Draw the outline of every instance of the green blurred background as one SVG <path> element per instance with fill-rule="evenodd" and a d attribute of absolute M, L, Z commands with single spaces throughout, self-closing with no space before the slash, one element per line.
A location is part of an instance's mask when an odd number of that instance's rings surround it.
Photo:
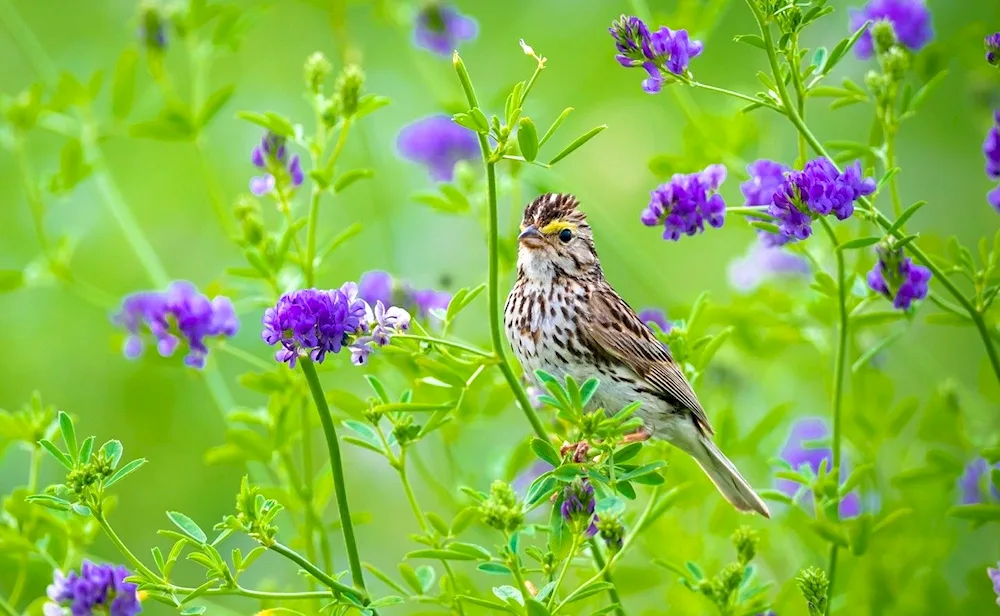
<path fill-rule="evenodd" d="M 425 171 L 395 156 L 395 136 L 403 125 L 462 100 L 450 61 L 411 47 L 410 35 L 368 2 L 349 3 L 345 12 L 348 38 L 335 36 L 326 2 L 249 2 L 251 29 L 237 53 L 222 53 L 210 72 L 211 89 L 234 82 L 237 92 L 206 132 L 205 157 L 215 179 L 206 180 L 194 145 L 110 137 L 104 145 L 112 176 L 172 276 L 207 287 L 242 259 L 214 216 L 208 191 L 215 181 L 228 203 L 244 190 L 253 171 L 248 157 L 261 132 L 234 117 L 236 110 L 274 110 L 307 124 L 312 116 L 302 94 L 302 61 L 315 50 L 360 61 L 367 74 L 366 90 L 391 97 L 394 104 L 363 120 L 347 144 L 346 167 L 371 167 L 376 176 L 323 205 L 321 233 L 329 235 L 360 221 L 364 232 L 325 264 L 319 282 L 331 287 L 371 269 L 384 269 L 420 287 L 473 286 L 486 279 L 484 241 L 475 220 L 451 218 L 413 202 L 412 193 L 431 188 Z M 541 180 L 551 189 L 576 193 L 589 213 L 607 277 L 634 307 L 661 306 L 677 317 L 706 289 L 722 305 L 737 297 L 727 284 L 726 267 L 752 243 L 755 234 L 734 218 L 723 229 L 671 244 L 637 221 L 656 180 L 645 164 L 655 154 L 684 152 L 682 133 L 688 121 L 670 87 L 654 97 L 640 91 L 641 73 L 618 66 L 606 28 L 619 13 L 632 11 L 628 2 L 599 0 L 458 2 L 459 9 L 479 20 L 480 36 L 460 49 L 482 99 L 500 102 L 511 84 L 528 76 L 534 65 L 516 45 L 522 37 L 549 60 L 527 111 L 543 127 L 567 105 L 576 109 L 556 139 L 560 144 L 600 123 L 609 128 Z M 128 452 L 151 460 L 136 477 L 122 484 L 114 521 L 125 541 L 145 555 L 168 509 L 182 511 L 207 526 L 231 510 L 242 468 L 205 466 L 204 452 L 222 442 L 223 422 L 198 373 L 182 368 L 179 361 L 126 361 L 119 353 L 121 338 L 109 321 L 109 310 L 93 306 L 55 285 L 38 284 L 0 297 L 0 408 L 16 409 L 37 389 L 47 401 L 79 417 L 79 431 L 122 440 Z M 1000 74 L 982 61 L 982 36 L 1000 27 L 1000 5 L 994 0 L 931 0 L 936 43 L 950 73 L 916 120 L 904 125 L 898 148 L 903 202 L 929 201 L 911 225 L 932 249 L 953 234 L 968 246 L 997 229 L 999 218 L 986 203 L 981 145 L 994 107 L 1000 107 Z M 934 519 L 902 526 L 899 536 L 860 559 L 846 558 L 838 586 L 849 591 L 839 614 L 995 613 L 983 566 L 1000 558 L 1000 535 L 993 524 L 973 531 L 957 520 Z M 883 372 L 854 391 L 857 412 L 879 413 L 879 405 L 856 402 L 874 387 L 871 400 L 909 396 L 931 401 L 943 380 L 951 379 L 961 401 L 960 441 L 970 448 L 987 445 L 1000 428 L 1000 404 L 988 388 L 981 345 L 971 329 L 918 325 L 884 357 Z M 657 525 L 618 571 L 633 613 L 708 613 L 709 605 L 689 596 L 665 569 L 649 576 L 649 558 L 696 559 L 710 566 L 728 559 L 725 539 L 735 520 L 717 508 L 717 498 L 684 460 L 677 475 L 696 477 L 698 498 Z M 110 74 L 121 51 L 136 42 L 136 5 L 128 1 L 13 0 L 54 65 L 85 80 L 97 67 Z M 717 361 L 736 376 L 737 393 L 699 392 L 708 405 L 733 407 L 741 433 L 768 407 L 790 401 L 799 415 L 828 414 L 829 359 L 800 345 L 760 359 L 729 349 Z M 73 271 L 116 297 L 151 286 L 90 179 L 66 197 L 49 199 L 48 231 L 74 240 Z M 753 28 L 746 5 L 734 0 L 712 16 L 707 2 L 649 0 L 657 24 L 691 28 L 707 49 L 690 67 L 700 81 L 746 92 L 759 90 L 754 74 L 765 67 L 764 55 L 731 39 Z M 406 535 L 416 529 L 390 469 L 349 447 L 348 475 L 355 508 L 375 512 L 374 521 L 359 528 L 363 556 L 389 570 L 411 546 Z M 686 104 L 711 128 L 704 141 L 739 145 L 734 157 L 793 160 L 795 137 L 784 119 L 758 110 L 746 121 L 722 126 L 700 114 L 733 115 L 736 103 L 697 91 L 684 93 Z M 483 490 L 528 428 L 514 408 L 465 427 L 453 450 L 464 478 Z M 763 575 L 775 580 L 778 613 L 805 614 L 789 580 L 800 567 L 826 562 L 821 544 L 781 522 L 751 521 L 764 532 Z M 20 269 L 40 257 L 17 167 L 10 152 L 0 149 L 0 269 Z M 872 109 L 860 105 L 835 112 L 813 102 L 808 123 L 823 140 L 866 139 Z M 0 30 L 0 92 L 14 96 L 39 78 L 8 32 Z M 837 11 L 810 29 L 803 45 L 831 47 L 847 33 L 846 2 L 834 1 Z M 32 163 L 44 180 L 57 169 L 61 138 L 36 130 L 28 143 Z M 759 455 L 737 460 L 756 486 L 770 482 L 769 460 L 781 446 L 783 431 L 759 443 Z M 24 451 L 9 448 L 0 459 L 0 493 L 22 482 L 28 468 Z M 161 106 L 160 94 L 141 73 L 133 119 L 152 118 Z M 237 345 L 263 358 L 270 354 L 258 338 L 259 311 L 245 314 Z M 234 384 L 243 366 L 230 356 L 212 356 L 241 404 L 261 402 Z M 880 453 L 887 474 L 916 464 L 905 440 Z M 468 338 L 485 344 L 486 302 L 477 302 L 465 318 Z M 955 498 L 950 484 L 922 485 L 920 496 L 941 511 Z M 834 72 L 861 82 L 868 66 L 851 55 Z M 184 53 L 170 48 L 167 65 L 178 83 L 186 83 Z M 335 377 L 338 387 L 359 391 L 362 372 L 342 370 Z M 742 203 L 733 168 L 722 192 L 731 204 Z M 446 509 L 423 484 L 417 487 L 428 508 Z M 114 549 L 101 539 L 94 554 L 114 560 Z M 11 571 L 1 572 L 0 594 L 9 590 Z M 425 442 L 425 455 L 432 467 L 440 456 Z M 829 332 L 817 332 L 819 348 L 828 348 Z M 283 564 L 273 563 L 275 577 L 289 577 Z M 44 592 L 41 578 L 31 588 Z"/>

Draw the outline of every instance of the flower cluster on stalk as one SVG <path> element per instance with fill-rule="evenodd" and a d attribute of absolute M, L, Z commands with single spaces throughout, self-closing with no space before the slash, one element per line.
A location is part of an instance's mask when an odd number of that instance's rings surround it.
<path fill-rule="evenodd" d="M 991 179 L 996 180 L 1000 179 L 1000 110 L 995 110 L 993 116 L 994 124 L 988 132 L 983 145 L 983 151 L 986 163 L 985 168 L 987 176 Z M 987 198 L 990 205 L 1000 213 L 1000 185 L 988 193 Z"/>
<path fill-rule="evenodd" d="M 398 305 L 412 313 L 419 318 L 426 318 L 437 310 L 446 310 L 451 300 L 450 293 L 429 288 L 423 289 L 418 289 L 408 284 L 398 281 L 385 271 L 374 270 L 364 273 L 358 282 L 358 296 L 371 305 L 381 302 L 386 305 Z"/>
<path fill-rule="evenodd" d="M 1000 502 L 1000 490 L 992 484 L 990 475 L 992 469 L 1000 469 L 1000 463 L 990 465 L 984 458 L 975 458 L 965 465 L 962 475 L 958 478 L 957 485 L 959 492 L 959 501 L 961 505 L 981 504 L 988 501 Z"/>
<path fill-rule="evenodd" d="M 664 228 L 663 239 L 676 241 L 683 235 L 691 236 L 703 231 L 706 222 L 711 226 L 717 228 L 724 224 L 726 206 L 722 197 L 717 191 L 725 180 L 727 172 L 725 166 L 714 163 L 701 172 L 686 174 L 675 174 L 669 182 L 660 185 L 651 192 L 650 202 L 641 215 L 641 222 L 647 226 L 657 226 L 662 224 Z"/>
<path fill-rule="evenodd" d="M 126 297 L 119 312 L 112 318 L 114 322 L 128 331 L 123 351 L 127 358 L 134 359 L 141 355 L 144 347 L 143 334 L 148 331 L 155 338 L 157 350 L 161 356 L 171 357 L 183 341 L 188 345 L 188 352 L 184 359 L 186 365 L 197 368 L 204 368 L 208 350 L 205 340 L 214 337 L 231 337 L 237 333 L 239 325 L 232 303 L 228 297 L 218 296 L 210 300 L 204 295 L 200 294 L 192 283 L 185 281 L 175 281 L 163 292 L 139 292 Z"/>
<path fill-rule="evenodd" d="M 891 23 L 899 43 L 912 51 L 916 51 L 924 47 L 933 37 L 933 31 L 930 12 L 923 0 L 871 0 L 863 9 L 849 9 L 850 29 L 855 31 L 866 23 L 884 20 Z M 873 55 L 875 44 L 869 27 L 854 46 L 855 54 L 862 59 L 868 59 Z"/>
<path fill-rule="evenodd" d="M 571 527 L 583 532 L 588 538 L 599 532 L 595 522 L 595 506 L 594 489 L 588 479 L 582 478 L 566 485 L 562 493 L 562 501 L 560 507 L 560 513 L 562 517 Z"/>
<path fill-rule="evenodd" d="M 142 608 L 137 595 L 137 585 L 124 581 L 129 574 L 125 567 L 106 564 L 96 564 L 84 559 L 79 573 L 74 572 L 64 575 L 59 571 L 55 570 L 53 583 L 48 586 L 47 593 L 49 601 L 43 605 L 44 616 L 85 616 L 101 613 L 111 616 L 133 616 L 141 612 Z"/>
<path fill-rule="evenodd" d="M 787 440 L 780 453 L 780 458 L 795 471 L 807 468 L 815 475 L 819 473 L 821 466 L 825 466 L 827 472 L 832 472 L 833 460 L 832 449 L 828 446 L 818 446 L 817 441 L 823 441 L 829 437 L 829 430 L 825 420 L 818 418 L 804 418 L 795 423 Z M 839 514 L 842 519 L 854 518 L 861 514 L 861 504 L 859 495 L 855 490 L 841 497 L 839 504 Z M 807 495 L 812 492 L 805 489 L 798 483 L 789 479 L 779 478 L 776 483 L 776 488 L 790 498 L 797 499 Z M 846 470 L 842 464 L 838 484 L 843 482 L 846 475 Z"/>
<path fill-rule="evenodd" d="M 450 56 L 460 42 L 471 40 L 475 38 L 478 32 L 477 22 L 472 18 L 462 14 L 454 6 L 436 2 L 431 2 L 418 12 L 415 22 L 414 37 L 414 43 L 420 47 L 442 56 Z"/>
<path fill-rule="evenodd" d="M 259 144 L 253 148 L 251 155 L 251 161 L 254 166 L 267 172 L 263 176 L 252 177 L 249 187 L 252 193 L 257 196 L 264 196 L 277 190 L 298 188 L 304 181 L 304 175 L 298 155 L 293 155 L 289 158 L 285 138 L 268 131 L 262 138 Z"/>
<path fill-rule="evenodd" d="M 875 180 L 864 177 L 858 160 L 840 172 L 828 158 L 822 157 L 807 162 L 801 171 L 790 171 L 785 174 L 783 182 L 775 191 L 768 212 L 775 220 L 781 234 L 792 240 L 804 240 L 812 234 L 812 223 L 815 218 L 833 215 L 840 220 L 845 220 L 853 214 L 855 201 L 861 197 L 871 195 L 876 189 Z"/>
<path fill-rule="evenodd" d="M 765 159 L 760 159 L 748 165 L 747 171 L 749 179 L 741 184 L 740 188 L 745 198 L 745 205 L 749 207 L 758 206 L 769 206 L 773 204 L 775 194 L 785 181 L 785 174 L 791 171 L 790 167 L 779 162 Z M 787 236 L 773 233 L 763 229 L 758 229 L 758 235 L 761 242 L 766 246 L 780 246 L 785 244 L 791 239 Z M 752 219 L 761 217 L 747 216 Z"/>
<path fill-rule="evenodd" d="M 299 357 L 306 356 L 317 362 L 322 362 L 328 353 L 338 353 L 346 347 L 350 352 L 352 363 L 364 366 L 374 348 L 387 345 L 393 334 L 404 331 L 409 327 L 410 315 L 403 309 L 378 302 L 372 307 L 358 296 L 358 286 L 352 282 L 347 282 L 338 290 L 303 289 L 284 294 L 275 306 L 266 310 L 263 319 L 262 339 L 269 345 L 281 345 L 275 354 L 275 359 L 294 367 Z"/>
<path fill-rule="evenodd" d="M 658 93 L 667 80 L 687 75 L 689 61 L 700 55 L 704 47 L 702 42 L 690 40 L 688 33 L 685 29 L 672 30 L 664 25 L 653 33 L 639 17 L 623 15 L 612 24 L 608 31 L 614 39 L 617 51 L 616 59 L 623 67 L 642 67 L 648 76 L 642 83 L 642 89 L 648 93 Z"/>
<path fill-rule="evenodd" d="M 932 274 L 928 268 L 914 264 L 910 258 L 904 256 L 902 249 L 879 245 L 876 250 L 879 259 L 867 276 L 867 281 L 869 288 L 891 300 L 895 308 L 908 311 L 913 302 L 926 298 L 929 291 L 929 284 Z"/>
<path fill-rule="evenodd" d="M 1000 66 L 1000 32 L 997 32 L 985 37 L 984 42 L 987 52 L 986 50 L 985 58 L 988 63 L 994 66 Z"/>
<path fill-rule="evenodd" d="M 475 133 L 455 123 L 449 115 L 434 115 L 416 121 L 404 127 L 400 132 L 397 139 L 397 149 L 403 158 L 426 166 L 433 180 L 446 182 L 453 180 L 455 165 L 462 161 L 469 161 L 479 159 L 481 153 L 478 139 Z"/>
<path fill-rule="evenodd" d="M 752 291 L 768 279 L 779 277 L 805 277 L 811 272 L 808 261 L 799 255 L 791 253 L 776 246 L 769 246 L 762 242 L 755 242 L 744 256 L 738 258 L 731 262 L 728 269 L 728 275 L 731 286 L 740 291 Z"/>

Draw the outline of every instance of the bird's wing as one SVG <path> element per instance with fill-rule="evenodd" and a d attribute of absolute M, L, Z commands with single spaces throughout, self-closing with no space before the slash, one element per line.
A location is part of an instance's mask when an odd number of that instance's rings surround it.
<path fill-rule="evenodd" d="M 649 328 L 623 299 L 608 286 L 604 284 L 599 291 L 592 293 L 589 299 L 589 318 L 582 320 L 581 328 L 585 336 L 589 337 L 595 350 L 608 354 L 622 362 L 653 387 L 656 393 L 676 408 L 689 410 L 693 415 L 696 424 L 704 432 L 711 436 L 714 432 L 702 407 L 681 369 L 672 357 L 667 346 L 660 342 Z"/>

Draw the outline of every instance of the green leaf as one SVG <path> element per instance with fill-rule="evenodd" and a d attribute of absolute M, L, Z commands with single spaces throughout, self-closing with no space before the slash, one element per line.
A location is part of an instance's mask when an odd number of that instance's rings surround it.
<path fill-rule="evenodd" d="M 365 607 L 370 608 L 379 608 L 388 606 L 401 604 L 405 602 L 405 601 L 402 597 L 389 595 L 391 596 L 384 596 L 372 602 Z"/>
<path fill-rule="evenodd" d="M 505 585 L 497 587 L 493 587 L 492 591 L 495 596 L 503 601 L 512 602 L 523 605 L 524 599 L 521 591 L 509 585 Z"/>
<path fill-rule="evenodd" d="M 208 125 L 226 103 L 228 102 L 235 90 L 235 84 L 230 84 L 220 88 L 208 96 L 197 116 L 196 127 L 200 129 Z"/>
<path fill-rule="evenodd" d="M 764 41 L 760 36 L 752 34 L 741 34 L 734 37 L 734 42 L 741 42 L 763 50 L 767 48 Z"/>
<path fill-rule="evenodd" d="M 412 196 L 415 201 L 439 211 L 452 214 L 467 212 L 467 209 L 463 209 L 462 204 L 454 202 L 438 194 L 432 193 L 420 193 Z"/>
<path fill-rule="evenodd" d="M 204 531 L 190 518 L 182 513 L 170 511 L 167 516 L 175 526 L 176 526 L 187 536 L 201 544 L 207 543 L 207 537 Z"/>
<path fill-rule="evenodd" d="M 416 569 L 415 575 L 419 580 L 421 591 L 425 593 L 428 592 L 433 585 L 436 577 L 435 569 L 429 565 L 422 565 Z"/>
<path fill-rule="evenodd" d="M 537 437 L 532 440 L 530 445 L 533 452 L 541 459 L 550 464 L 554 467 L 558 467 L 562 461 L 559 454 L 551 443 Z"/>
<path fill-rule="evenodd" d="M 24 286 L 25 280 L 23 272 L 19 270 L 4 270 L 0 269 L 0 293 L 5 293 L 14 291 Z"/>
<path fill-rule="evenodd" d="M 450 560 L 462 561 L 475 560 L 479 558 L 470 554 L 446 549 L 425 549 L 413 551 L 404 556 L 408 559 L 427 559 Z"/>
<path fill-rule="evenodd" d="M 525 605 L 527 616 L 550 616 L 551 613 L 545 605 L 534 599 L 529 598 L 525 603 Z"/>
<path fill-rule="evenodd" d="M 206 606 L 193 606 L 183 609 L 178 613 L 182 616 L 190 616 L 204 614 L 206 611 Z M 211 588 L 211 584 L 213 584 L 214 580 L 211 582 L 206 582 L 209 586 L 205 589 L 206 591 Z"/>
<path fill-rule="evenodd" d="M 871 22 L 867 20 L 851 37 L 841 40 L 834 48 L 831 52 L 821 72 L 822 75 L 826 75 L 837 65 L 856 43 L 867 30 Z"/>
<path fill-rule="evenodd" d="M 488 125 L 485 127 L 481 127 L 470 113 L 462 112 L 453 114 L 452 118 L 453 122 L 474 132 L 485 134 L 489 130 Z"/>
<path fill-rule="evenodd" d="M 510 605 L 473 596 L 467 595 L 457 595 L 456 599 L 460 601 L 487 608 L 491 610 L 499 610 L 505 612 L 517 614 L 519 612 Z"/>
<path fill-rule="evenodd" d="M 566 107 L 547 130 L 538 142 L 539 148 L 544 145 L 573 110 L 573 107 Z"/>
<path fill-rule="evenodd" d="M 70 457 L 63 452 L 50 441 L 47 439 L 42 439 L 38 441 L 39 445 L 43 448 L 64 467 L 68 470 L 72 470 L 73 466 L 73 462 Z"/>
<path fill-rule="evenodd" d="M 617 463 L 623 463 L 635 457 L 641 450 L 644 443 L 638 442 L 628 444 L 614 452 L 613 460 Z"/>
<path fill-rule="evenodd" d="M 398 568 L 403 579 L 413 590 L 417 594 L 423 594 L 423 586 L 420 579 L 413 568 L 406 563 L 399 563 Z"/>
<path fill-rule="evenodd" d="M 921 87 L 917 91 L 909 102 L 908 107 L 904 109 L 901 119 L 907 119 L 917 112 L 922 106 L 930 94 L 944 79 L 947 75 L 947 70 L 942 70 L 936 74 Z"/>
<path fill-rule="evenodd" d="M 49 494 L 36 494 L 25 497 L 25 501 L 51 509 L 61 511 L 68 511 L 72 505 L 69 501 Z"/>
<path fill-rule="evenodd" d="M 109 440 L 103 444 L 100 450 L 102 456 L 110 460 L 111 469 L 117 468 L 123 453 L 123 448 L 119 440 Z"/>
<path fill-rule="evenodd" d="M 465 212 L 470 210 L 470 205 L 468 200 L 464 193 L 452 184 L 446 183 L 441 183 L 439 188 L 444 196 L 454 207 L 456 211 Z"/>
<path fill-rule="evenodd" d="M 458 314 L 467 306 L 480 294 L 486 289 L 487 285 L 484 283 L 470 290 L 466 288 L 460 289 L 452 298 L 447 308 L 445 321 L 449 322 L 453 321 Z"/>
<path fill-rule="evenodd" d="M 576 602 L 605 591 L 614 587 L 613 584 L 603 581 L 595 581 L 580 588 L 572 598 L 566 602 L 567 604 Z"/>
<path fill-rule="evenodd" d="M 236 113 L 236 117 L 252 123 L 264 128 L 274 134 L 288 138 L 295 137 L 295 130 L 293 125 L 290 120 L 281 115 L 274 112 L 259 113 L 250 111 L 241 111 Z"/>
<path fill-rule="evenodd" d="M 353 116 L 355 120 L 362 118 L 390 104 L 392 100 L 387 97 L 373 94 L 368 94 L 361 97 L 358 102 L 358 106 Z"/>
<path fill-rule="evenodd" d="M 666 466 L 665 462 L 661 460 L 656 461 L 642 466 L 617 477 L 617 482 L 625 482 L 654 472 L 660 468 Z"/>
<path fill-rule="evenodd" d="M 823 519 L 808 520 L 808 526 L 818 535 L 827 541 L 840 547 L 847 548 L 849 543 L 842 527 L 829 520 Z"/>
<path fill-rule="evenodd" d="M 962 519 L 969 520 L 981 524 L 987 522 L 995 522 L 1000 521 L 1000 505 L 996 504 L 971 504 L 952 507 L 948 512 L 949 515 Z"/>
<path fill-rule="evenodd" d="M 861 556 L 867 551 L 873 531 L 873 520 L 871 514 L 865 513 L 851 521 L 848 526 L 849 530 L 851 552 L 856 556 Z"/>
<path fill-rule="evenodd" d="M 128 48 L 121 55 L 116 64 L 112 85 L 112 113 L 114 117 L 120 120 L 128 117 L 134 102 L 135 78 L 136 68 L 139 58 L 138 52 L 132 48 Z"/>
<path fill-rule="evenodd" d="M 891 235 L 901 228 L 913 215 L 927 203 L 926 201 L 918 201 L 907 208 L 891 226 L 887 231 L 887 235 Z"/>
<path fill-rule="evenodd" d="M 411 594 L 401 585 L 391 578 L 387 574 L 371 564 L 366 562 L 361 565 L 377 578 L 395 591 L 405 595 Z M 418 588 L 416 592 L 420 593 L 421 592 Z"/>
<path fill-rule="evenodd" d="M 85 440 L 80 449 L 79 458 L 81 464 L 87 464 L 90 460 L 96 436 L 88 436 Z"/>
<path fill-rule="evenodd" d="M 354 183 L 360 180 L 372 178 L 374 175 L 374 171 L 370 169 L 353 169 L 342 174 L 333 181 L 333 193 L 340 193 Z"/>
<path fill-rule="evenodd" d="M 59 411 L 58 418 L 59 427 L 63 440 L 67 447 L 70 458 L 76 463 L 77 458 L 77 442 L 74 424 L 69 415 L 63 411 Z"/>
<path fill-rule="evenodd" d="M 853 239 L 845 242 L 837 246 L 836 250 L 840 251 L 857 249 L 867 247 L 875 244 L 879 242 L 881 238 L 871 236 Z"/>
<path fill-rule="evenodd" d="M 338 248 L 352 238 L 357 235 L 362 231 L 363 227 L 361 223 L 355 223 L 334 237 L 320 252 L 320 260 L 325 259 Z"/>
<path fill-rule="evenodd" d="M 454 551 L 472 556 L 474 558 L 482 560 L 488 560 L 492 558 L 492 555 L 490 551 L 484 547 L 476 544 L 459 542 L 453 542 L 448 545 L 448 550 Z"/>
<path fill-rule="evenodd" d="M 537 156 L 539 148 L 539 142 L 537 130 L 533 121 L 529 117 L 524 117 L 518 122 L 517 138 L 522 157 L 529 162 L 534 161 Z"/>
<path fill-rule="evenodd" d="M 511 575 L 511 570 L 505 565 L 498 563 L 488 562 L 478 564 L 477 569 L 485 573 L 501 575 Z"/>
<path fill-rule="evenodd" d="M 608 127 L 605 124 L 592 129 L 572 142 L 548 162 L 549 165 L 553 165 L 567 156 L 582 146 L 591 139 Z"/>
<path fill-rule="evenodd" d="M 192 140 L 196 133 L 194 124 L 189 111 L 185 108 L 166 108 L 155 119 L 134 124 L 129 129 L 129 135 L 136 138 L 150 139 L 161 141 L 185 141 Z"/>

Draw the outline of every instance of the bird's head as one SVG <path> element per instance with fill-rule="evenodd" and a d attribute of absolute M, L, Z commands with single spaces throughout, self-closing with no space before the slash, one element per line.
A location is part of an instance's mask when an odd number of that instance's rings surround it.
<path fill-rule="evenodd" d="M 592 275 L 601 271 L 593 240 L 591 229 L 587 223 L 585 214 L 578 209 L 579 203 L 574 196 L 567 194 L 546 193 L 538 197 L 526 207 L 520 228 L 521 232 L 518 238 L 518 266 L 520 275 L 532 278 L 545 280 L 561 274 L 577 277 Z"/>

